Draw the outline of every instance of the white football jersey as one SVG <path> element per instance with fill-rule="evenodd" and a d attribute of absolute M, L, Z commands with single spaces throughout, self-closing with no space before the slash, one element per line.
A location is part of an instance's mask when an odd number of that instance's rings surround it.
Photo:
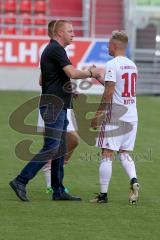
<path fill-rule="evenodd" d="M 115 120 L 114 116 L 116 116 L 116 118 L 121 120 L 127 122 L 133 122 L 138 120 L 136 104 L 136 98 L 135 93 L 137 76 L 138 72 L 137 73 L 137 68 L 134 62 L 124 56 L 118 56 L 113 59 L 109 61 L 106 63 L 105 72 L 105 81 L 111 81 L 115 82 L 115 90 L 113 94 L 112 102 L 112 106 L 110 108 L 111 122 L 114 118 Z"/>

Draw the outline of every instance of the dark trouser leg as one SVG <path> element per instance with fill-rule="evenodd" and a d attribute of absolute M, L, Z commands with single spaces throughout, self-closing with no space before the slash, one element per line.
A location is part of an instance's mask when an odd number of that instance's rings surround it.
<path fill-rule="evenodd" d="M 42 149 L 23 169 L 16 179 L 23 184 L 27 184 L 37 173 L 46 163 L 49 160 L 55 156 L 56 156 L 58 151 L 59 151 L 59 147 L 63 131 L 65 118 L 66 118 L 66 110 L 62 109 L 59 114 L 56 120 L 56 121 L 49 123 L 45 123 L 45 132 L 46 136 L 44 138 L 44 145 Z"/>
<path fill-rule="evenodd" d="M 54 195 L 55 197 L 59 197 L 65 190 L 64 185 L 63 187 L 64 169 L 64 161 L 67 149 L 66 148 L 66 131 L 68 123 L 67 117 L 64 122 L 64 125 L 63 132 L 61 140 L 61 144 L 59 148 L 59 156 L 58 158 L 54 160 L 54 159 L 52 160 L 51 169 L 51 185 L 54 191 Z"/>
<path fill-rule="evenodd" d="M 54 195 L 56 196 L 60 196 L 64 191 L 65 188 L 64 188 L 63 184 L 64 170 L 63 166 L 64 162 L 64 157 L 60 157 L 60 158 L 53 160 L 51 166 L 51 184 L 54 191 Z"/>

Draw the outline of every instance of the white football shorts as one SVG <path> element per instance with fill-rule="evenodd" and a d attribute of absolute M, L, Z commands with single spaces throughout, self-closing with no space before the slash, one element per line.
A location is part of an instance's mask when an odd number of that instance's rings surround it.
<path fill-rule="evenodd" d="M 73 109 L 67 109 L 67 118 L 69 122 L 69 123 L 67 127 L 67 132 L 73 131 L 77 131 L 78 129 L 76 120 L 75 115 Z M 44 122 L 41 116 L 40 111 L 38 111 L 38 119 L 37 128 L 37 132 L 43 132 L 44 128 Z"/>
<path fill-rule="evenodd" d="M 68 127 L 67 125 L 67 130 L 68 132 L 73 131 L 77 131 L 78 129 L 76 120 L 75 115 L 73 109 L 67 109 L 67 118 L 69 122 Z"/>
<path fill-rule="evenodd" d="M 96 146 L 102 148 L 108 149 L 116 151 L 123 150 L 129 151 L 133 151 L 136 137 L 138 123 L 136 122 L 119 122 L 118 126 L 113 123 L 109 123 L 105 124 L 105 122 L 103 122 L 100 129 L 98 137 L 96 140 Z"/>

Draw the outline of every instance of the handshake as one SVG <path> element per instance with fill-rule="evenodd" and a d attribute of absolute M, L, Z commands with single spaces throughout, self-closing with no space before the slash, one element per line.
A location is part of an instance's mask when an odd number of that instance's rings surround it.
<path fill-rule="evenodd" d="M 90 72 L 90 76 L 88 77 L 93 78 L 94 78 L 98 80 L 101 84 L 104 84 L 104 80 L 103 79 L 104 77 L 102 73 L 99 69 L 97 69 L 95 65 L 93 65 L 87 70 Z"/>
<path fill-rule="evenodd" d="M 88 77 L 93 78 L 91 77 L 95 78 L 99 78 L 101 75 L 100 76 L 100 71 L 97 69 L 95 65 L 93 65 L 87 70 L 90 72 L 90 76 Z"/>

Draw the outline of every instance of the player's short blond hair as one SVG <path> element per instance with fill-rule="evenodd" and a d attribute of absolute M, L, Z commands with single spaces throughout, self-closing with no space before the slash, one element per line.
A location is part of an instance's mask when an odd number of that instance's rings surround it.
<path fill-rule="evenodd" d="M 126 32 L 122 30 L 120 31 L 116 30 L 112 32 L 112 34 L 111 39 L 119 41 L 125 45 L 129 44 L 128 43 L 128 36 Z"/>

